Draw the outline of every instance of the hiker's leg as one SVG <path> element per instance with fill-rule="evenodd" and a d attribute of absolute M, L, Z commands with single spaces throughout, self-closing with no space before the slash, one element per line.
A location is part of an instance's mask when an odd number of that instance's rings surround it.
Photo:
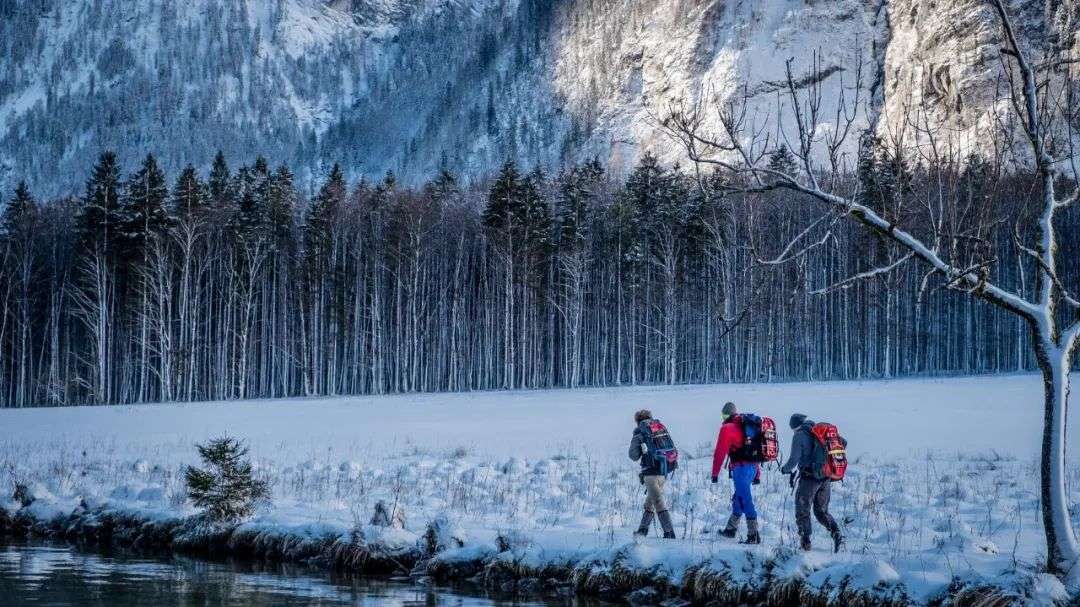
<path fill-rule="evenodd" d="M 810 515 L 812 505 L 819 486 L 820 481 L 800 476 L 796 489 L 795 504 L 795 518 L 799 534 L 801 538 L 809 538 L 812 532 Z"/>
<path fill-rule="evenodd" d="M 720 531 L 720 535 L 730 538 L 735 538 L 744 511 L 742 497 L 739 491 L 737 482 L 735 484 L 734 474 L 731 474 L 734 488 L 732 498 L 732 512 L 723 530 Z"/>
<path fill-rule="evenodd" d="M 636 535 L 644 536 L 648 536 L 654 517 L 654 513 L 651 511 L 646 509 L 643 513 L 639 526 L 636 532 Z"/>
<path fill-rule="evenodd" d="M 742 517 L 741 515 L 731 514 L 724 528 L 720 532 L 721 535 L 733 538 L 736 534 Z"/>
<path fill-rule="evenodd" d="M 757 518 L 753 519 L 747 518 L 747 535 L 745 543 L 750 544 L 760 544 L 760 536 Z"/>
<path fill-rule="evenodd" d="M 733 470 L 728 473 L 731 475 L 733 486 L 733 492 L 731 500 L 732 506 L 732 517 L 742 517 L 744 513 L 743 501 L 743 497 L 741 493 L 739 484 L 735 477 Z"/>
<path fill-rule="evenodd" d="M 652 475 L 643 477 L 646 490 L 646 508 L 656 513 L 668 510 L 663 494 L 663 490 L 666 480 L 664 476 Z"/>
<path fill-rule="evenodd" d="M 753 500 L 752 491 L 752 484 L 757 472 L 756 466 L 751 464 L 736 466 L 732 471 L 733 479 L 735 487 L 735 495 L 740 505 L 740 509 L 739 513 L 745 515 L 748 520 L 752 520 L 757 519 L 757 515 Z"/>
<path fill-rule="evenodd" d="M 831 534 L 835 534 L 839 531 L 837 524 L 829 512 L 829 505 L 831 497 L 831 483 L 827 480 L 823 480 L 815 493 L 813 503 L 813 509 L 814 515 L 818 522 L 828 529 Z"/>
<path fill-rule="evenodd" d="M 665 539 L 675 539 L 675 535 L 669 510 L 664 510 L 657 513 Z"/>

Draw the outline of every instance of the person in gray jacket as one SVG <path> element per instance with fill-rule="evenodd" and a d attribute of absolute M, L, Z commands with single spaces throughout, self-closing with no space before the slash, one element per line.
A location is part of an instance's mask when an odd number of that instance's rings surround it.
<path fill-rule="evenodd" d="M 784 474 L 799 473 L 795 502 L 796 522 L 800 536 L 800 547 L 807 551 L 811 549 L 812 524 L 810 518 L 811 509 L 818 522 L 828 529 L 833 539 L 834 552 L 838 552 L 843 543 L 843 539 L 839 526 L 829 512 L 829 504 L 831 496 L 830 481 L 825 478 L 816 462 L 815 451 L 818 447 L 818 440 L 810 433 L 815 423 L 802 414 L 793 414 L 788 422 L 794 432 L 790 456 L 780 470 Z"/>
<path fill-rule="evenodd" d="M 629 447 L 628 454 L 631 460 L 640 462 L 639 479 L 645 487 L 646 494 L 643 515 L 638 529 L 634 534 L 640 536 L 648 536 L 654 518 L 659 519 L 664 539 L 676 539 L 671 518 L 663 493 L 666 477 L 656 461 L 643 456 L 647 451 L 640 429 L 641 422 L 651 420 L 653 415 L 648 409 L 642 409 L 634 414 L 635 427 Z"/>

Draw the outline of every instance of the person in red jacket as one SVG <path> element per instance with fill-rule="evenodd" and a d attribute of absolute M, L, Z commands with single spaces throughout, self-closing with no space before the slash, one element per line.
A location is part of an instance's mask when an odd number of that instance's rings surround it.
<path fill-rule="evenodd" d="M 732 512 L 724 529 L 719 534 L 732 539 L 736 536 L 741 518 L 745 515 L 747 520 L 747 535 L 745 544 L 760 544 L 760 538 L 756 510 L 753 502 L 752 485 L 759 482 L 760 468 L 756 462 L 740 460 L 736 452 L 744 445 L 745 439 L 740 417 L 734 403 L 727 401 L 722 410 L 723 422 L 720 429 L 714 454 L 711 480 L 715 485 L 726 459 L 728 463 L 729 475 L 733 482 Z"/>

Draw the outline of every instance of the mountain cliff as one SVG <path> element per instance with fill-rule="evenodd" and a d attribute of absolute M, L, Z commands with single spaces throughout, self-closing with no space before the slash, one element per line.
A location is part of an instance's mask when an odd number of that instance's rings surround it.
<path fill-rule="evenodd" d="M 324 175 L 329 163 L 340 161 L 354 177 L 391 171 L 414 183 L 445 167 L 467 176 L 484 176 L 506 158 L 550 168 L 596 156 L 620 172 L 648 150 L 673 163 L 682 152 L 655 124 L 673 108 L 749 95 L 748 116 L 768 131 L 788 59 L 800 74 L 814 63 L 825 77 L 820 83 L 824 116 L 853 100 L 857 81 L 870 106 L 855 119 L 881 129 L 900 128 L 904 109 L 917 105 L 962 138 L 985 125 L 999 69 L 994 16 L 980 0 L 178 0 L 11 0 L 0 5 L 0 189 L 26 177 L 44 195 L 73 191 L 100 149 L 116 149 L 127 164 L 153 150 L 171 171 L 191 162 L 202 168 L 219 148 L 235 161 L 248 161 L 256 153 L 301 169 L 301 179 Z M 1043 41 L 1055 31 L 1072 32 L 1076 9 L 1070 1 L 1014 5 L 1027 35 Z"/>

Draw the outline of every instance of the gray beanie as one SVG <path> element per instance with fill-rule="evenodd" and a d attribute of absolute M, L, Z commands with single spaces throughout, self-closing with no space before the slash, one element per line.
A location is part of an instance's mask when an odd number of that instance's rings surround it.
<path fill-rule="evenodd" d="M 796 429 L 804 423 L 807 418 L 806 414 L 796 413 L 791 416 L 789 421 L 789 425 L 792 430 Z"/>
<path fill-rule="evenodd" d="M 729 401 L 723 406 L 722 413 L 725 417 L 736 414 L 737 410 L 735 404 Z"/>

